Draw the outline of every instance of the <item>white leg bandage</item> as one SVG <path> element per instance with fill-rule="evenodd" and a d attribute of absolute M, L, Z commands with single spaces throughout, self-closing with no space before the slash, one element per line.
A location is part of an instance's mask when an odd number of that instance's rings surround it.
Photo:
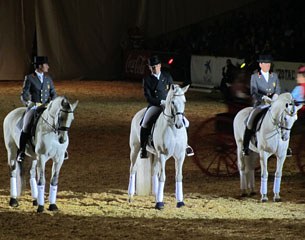
<path fill-rule="evenodd" d="M 17 198 L 17 182 L 16 177 L 11 177 L 10 180 L 10 192 L 11 198 Z"/>
<path fill-rule="evenodd" d="M 128 189 L 128 194 L 129 196 L 133 196 L 135 193 L 135 174 L 130 174 L 129 184 Z"/>
<path fill-rule="evenodd" d="M 267 194 L 267 178 L 261 178 L 261 189 L 260 190 L 261 194 Z"/>
<path fill-rule="evenodd" d="M 31 195 L 33 199 L 37 199 L 38 195 L 37 183 L 35 178 L 31 178 L 30 180 L 31 194 Z"/>
<path fill-rule="evenodd" d="M 274 186 L 273 190 L 275 194 L 278 194 L 280 192 L 281 178 L 282 177 L 275 177 L 274 182 Z"/>
<path fill-rule="evenodd" d="M 57 189 L 58 186 L 56 186 L 58 185 L 54 186 L 50 184 L 49 195 L 49 202 L 50 204 L 54 204 L 56 203 Z"/>
<path fill-rule="evenodd" d="M 156 202 L 163 202 L 164 194 L 164 186 L 165 182 L 159 182 L 159 186 L 158 193 L 156 196 Z"/>
<path fill-rule="evenodd" d="M 246 190 L 247 188 L 247 179 L 244 171 L 240 171 L 240 186 L 241 190 Z"/>
<path fill-rule="evenodd" d="M 39 185 L 37 186 L 38 192 L 38 197 L 37 202 L 38 200 L 38 205 L 44 206 L 42 205 L 44 205 L 44 197 L 45 189 L 45 185 Z"/>
<path fill-rule="evenodd" d="M 152 194 L 156 196 L 157 196 L 158 192 L 159 184 L 159 179 L 157 175 L 153 175 L 152 178 Z"/>
<path fill-rule="evenodd" d="M 176 182 L 176 198 L 177 202 L 182 202 L 183 200 L 183 187 L 182 182 Z"/>

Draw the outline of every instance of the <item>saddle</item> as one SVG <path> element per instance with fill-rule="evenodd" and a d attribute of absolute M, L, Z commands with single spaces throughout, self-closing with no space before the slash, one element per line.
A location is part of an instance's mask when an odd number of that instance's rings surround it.
<path fill-rule="evenodd" d="M 31 129 L 30 133 L 31 137 L 35 137 L 35 133 L 38 121 L 40 117 L 46 108 L 45 106 L 40 106 L 36 108 L 33 118 L 31 121 Z M 17 126 L 16 124 L 17 129 L 21 131 L 23 127 L 23 121 L 26 111 L 25 111 L 22 116 L 20 120 L 18 121 Z"/>
<path fill-rule="evenodd" d="M 260 129 L 265 116 L 266 116 L 266 114 L 270 107 L 266 107 L 268 108 L 263 109 L 256 117 L 254 120 L 253 125 L 253 134 L 251 138 L 251 143 L 255 146 L 257 147 L 257 143 L 256 132 L 258 132 Z M 249 116 L 248 116 L 245 121 L 245 125 L 247 121 L 249 117 Z"/>

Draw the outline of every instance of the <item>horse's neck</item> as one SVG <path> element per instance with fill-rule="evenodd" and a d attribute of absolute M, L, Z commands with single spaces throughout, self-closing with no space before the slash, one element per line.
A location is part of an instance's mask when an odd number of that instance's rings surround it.
<path fill-rule="evenodd" d="M 277 125 L 279 124 L 281 112 L 277 109 L 274 109 L 270 108 L 267 112 L 268 117 L 267 115 L 263 120 L 263 124 L 262 122 L 261 129 L 265 132 L 272 132 L 277 129 Z"/>
<path fill-rule="evenodd" d="M 278 124 L 280 120 L 280 117 L 282 113 L 282 111 L 278 108 L 273 107 L 273 108 L 271 107 L 270 111 L 269 109 L 272 118 L 273 124 Z"/>

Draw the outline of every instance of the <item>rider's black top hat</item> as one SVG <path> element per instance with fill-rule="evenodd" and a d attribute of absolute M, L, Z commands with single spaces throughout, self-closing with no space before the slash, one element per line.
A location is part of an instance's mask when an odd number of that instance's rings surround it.
<path fill-rule="evenodd" d="M 262 63 L 271 63 L 273 60 L 272 56 L 270 54 L 267 54 L 263 55 L 259 55 L 259 57 L 257 61 L 257 62 Z"/>
<path fill-rule="evenodd" d="M 40 65 L 45 64 L 43 63 L 48 63 L 48 57 L 46 56 L 34 56 L 34 60 L 33 64 L 38 67 Z"/>
<path fill-rule="evenodd" d="M 158 57 L 159 56 L 155 55 L 151 57 L 148 59 L 148 65 L 150 66 L 154 66 L 161 63 L 161 62 Z"/>

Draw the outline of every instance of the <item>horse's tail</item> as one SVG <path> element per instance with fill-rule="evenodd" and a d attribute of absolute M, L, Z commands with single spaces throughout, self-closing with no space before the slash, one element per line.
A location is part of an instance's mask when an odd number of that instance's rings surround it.
<path fill-rule="evenodd" d="M 17 195 L 20 196 L 23 194 L 26 185 L 26 181 L 27 177 L 26 174 L 28 167 L 26 163 L 22 162 L 20 162 L 16 161 L 16 172 L 17 190 Z"/>

